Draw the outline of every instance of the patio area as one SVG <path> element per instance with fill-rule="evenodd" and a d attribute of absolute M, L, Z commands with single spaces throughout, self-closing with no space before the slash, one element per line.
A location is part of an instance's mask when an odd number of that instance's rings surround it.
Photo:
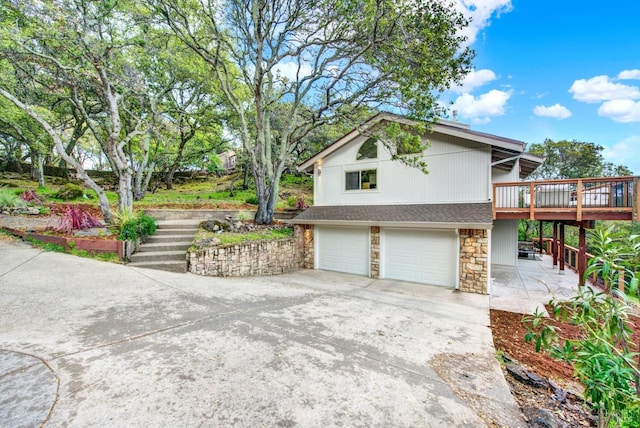
<path fill-rule="evenodd" d="M 537 307 L 543 310 L 545 304 L 554 296 L 562 299 L 571 297 L 578 289 L 578 277 L 577 273 L 567 268 L 563 273 L 559 273 L 559 266 L 553 266 L 552 256 L 536 254 L 533 259 L 518 259 L 517 267 L 498 265 L 492 265 L 491 270 L 492 283 L 490 293 L 490 308 L 519 313 L 533 313 Z"/>

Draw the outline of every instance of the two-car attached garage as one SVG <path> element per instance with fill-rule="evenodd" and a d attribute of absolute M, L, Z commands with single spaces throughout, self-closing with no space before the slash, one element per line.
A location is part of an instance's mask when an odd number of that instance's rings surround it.
<path fill-rule="evenodd" d="M 390 228 L 382 228 L 380 238 L 380 277 L 428 284 L 452 287 L 456 285 L 457 236 L 454 229 L 448 230 L 425 230 Z M 371 245 L 370 228 L 366 227 L 358 228 L 318 226 L 316 230 L 317 256 L 316 268 L 321 269 L 369 276 L 371 261 Z"/>
<path fill-rule="evenodd" d="M 487 293 L 489 275 L 488 266 L 490 261 L 489 232 L 492 226 L 492 207 L 490 202 L 476 203 L 384 205 L 356 205 L 312 206 L 290 221 L 302 226 L 305 257 L 304 267 L 362 275 L 377 279 L 381 278 L 441 286 L 482 293 Z"/>

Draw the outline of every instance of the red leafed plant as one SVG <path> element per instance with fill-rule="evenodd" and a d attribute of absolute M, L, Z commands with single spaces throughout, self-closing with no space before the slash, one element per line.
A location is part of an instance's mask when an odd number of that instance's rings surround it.
<path fill-rule="evenodd" d="M 297 202 L 296 203 L 296 209 L 299 210 L 304 210 L 310 207 L 309 206 L 306 202 L 305 202 L 303 198 L 298 198 Z"/>
<path fill-rule="evenodd" d="M 103 227 L 102 222 L 95 217 L 89 212 L 79 206 L 67 205 L 62 211 L 59 218 L 58 223 L 54 230 L 65 233 L 70 233 L 74 230 L 85 230 L 94 227 Z"/>
<path fill-rule="evenodd" d="M 34 203 L 38 205 L 42 204 L 41 198 L 39 196 L 36 192 L 37 191 L 29 190 L 25 190 L 20 197 L 22 197 L 20 198 L 28 203 Z"/>

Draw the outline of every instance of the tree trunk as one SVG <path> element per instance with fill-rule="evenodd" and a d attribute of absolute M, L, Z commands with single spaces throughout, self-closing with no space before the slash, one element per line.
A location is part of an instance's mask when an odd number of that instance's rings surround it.
<path fill-rule="evenodd" d="M 178 168 L 178 164 L 174 163 L 171 168 L 169 172 L 166 174 L 165 179 L 166 190 L 172 190 L 173 188 L 172 184 L 174 176 Z"/>
<path fill-rule="evenodd" d="M 37 159 L 37 166 L 38 174 L 37 172 L 38 187 L 41 188 L 45 188 L 46 186 L 45 180 L 44 165 L 44 156 L 38 154 Z"/>
<path fill-rule="evenodd" d="M 527 220 L 527 226 L 525 232 L 525 241 L 531 241 L 532 239 L 533 234 L 536 230 L 535 225 L 535 221 L 531 220 Z"/>
<path fill-rule="evenodd" d="M 278 198 L 279 190 L 279 183 L 284 167 L 284 163 L 280 162 L 273 176 L 272 180 L 268 183 L 264 170 L 253 169 L 261 172 L 254 172 L 254 177 L 256 184 L 256 193 L 258 200 L 258 206 L 254 221 L 257 224 L 272 224 Z"/>
<path fill-rule="evenodd" d="M 120 212 L 129 212 L 133 211 L 133 201 L 132 174 L 131 169 L 127 168 L 120 171 L 119 178 L 119 190 L 118 188 L 119 203 L 118 208 Z"/>
<path fill-rule="evenodd" d="M 64 147 L 61 136 L 52 126 L 31 108 L 20 101 L 10 93 L 0 88 L 0 95 L 6 98 L 29 115 L 33 119 L 41 125 L 52 139 L 57 150 L 64 159 L 76 169 L 78 178 L 82 181 L 97 194 L 99 201 L 99 205 L 102 211 L 104 219 L 106 223 L 111 223 L 113 219 L 108 200 L 104 191 L 97 183 L 90 178 L 80 163 L 64 151 Z"/>

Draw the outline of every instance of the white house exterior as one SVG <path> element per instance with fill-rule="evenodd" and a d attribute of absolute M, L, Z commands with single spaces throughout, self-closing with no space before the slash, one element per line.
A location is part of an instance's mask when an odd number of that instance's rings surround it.
<path fill-rule="evenodd" d="M 492 221 L 492 182 L 516 181 L 529 175 L 541 162 L 541 158 L 525 153 L 525 143 L 471 131 L 468 126 L 455 122 L 443 121 L 432 125 L 432 132 L 425 136 L 431 146 L 421 154 L 428 165 L 429 175 L 391 159 L 390 152 L 366 130 L 383 121 L 393 121 L 410 127 L 414 122 L 400 116 L 382 112 L 298 166 L 300 171 L 314 172 L 314 205 L 291 221 L 304 229 L 307 267 L 456 288 L 469 292 L 488 293 L 491 263 L 515 265 L 517 261 L 517 221 Z"/>

